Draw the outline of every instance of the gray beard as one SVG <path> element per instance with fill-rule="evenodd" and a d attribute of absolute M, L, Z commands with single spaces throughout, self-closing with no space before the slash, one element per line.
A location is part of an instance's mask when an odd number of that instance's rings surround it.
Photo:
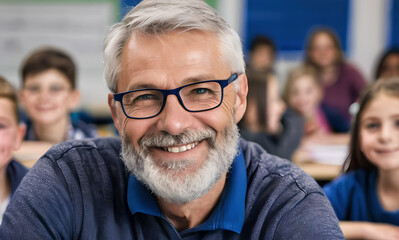
<path fill-rule="evenodd" d="M 211 190 L 213 187 L 229 169 L 237 154 L 239 139 L 239 132 L 235 123 L 231 121 L 229 125 L 223 130 L 220 142 L 216 142 L 216 132 L 211 128 L 199 131 L 187 130 L 178 135 L 171 135 L 167 133 L 162 133 L 155 135 L 144 136 L 138 143 L 140 147 L 141 151 L 136 150 L 128 134 L 122 132 L 122 146 L 121 157 L 129 171 L 154 194 L 168 202 L 180 204 L 189 202 L 202 196 Z M 206 159 L 200 168 L 193 173 L 185 174 L 181 173 L 195 163 L 197 156 L 181 160 L 165 161 L 160 164 L 161 166 L 156 165 L 150 155 L 149 148 L 154 147 L 160 147 L 184 144 L 203 141 L 202 140 L 208 141 L 209 153 Z"/>

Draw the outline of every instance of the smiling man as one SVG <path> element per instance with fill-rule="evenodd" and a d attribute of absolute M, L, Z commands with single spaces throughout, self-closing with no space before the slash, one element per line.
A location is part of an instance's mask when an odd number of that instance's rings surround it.
<path fill-rule="evenodd" d="M 39 160 L 22 183 L 5 215 L 0 234 L 5 239 L 289 239 L 343 239 L 335 214 L 319 186 L 307 175 L 288 161 L 269 155 L 259 145 L 241 140 L 236 124 L 242 117 L 246 108 L 247 82 L 240 37 L 202 0 L 144 0 L 128 13 L 122 21 L 111 28 L 105 40 L 104 49 L 105 77 L 110 91 L 108 102 L 116 126 L 122 139 L 98 139 L 68 142 L 55 146 Z M 24 231 L 18 230 L 24 225 Z"/>

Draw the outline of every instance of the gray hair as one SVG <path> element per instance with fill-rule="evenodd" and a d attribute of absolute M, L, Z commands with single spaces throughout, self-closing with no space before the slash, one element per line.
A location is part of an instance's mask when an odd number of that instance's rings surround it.
<path fill-rule="evenodd" d="M 219 50 L 225 61 L 230 65 L 232 73 L 245 73 L 245 68 L 241 40 L 237 33 L 220 17 L 219 17 L 214 9 L 209 6 L 202 0 L 143 0 L 124 17 L 121 22 L 114 24 L 110 29 L 104 40 L 104 76 L 106 80 L 108 88 L 113 92 L 115 92 L 121 69 L 122 55 L 123 47 L 133 33 L 138 32 L 148 34 L 161 34 L 176 30 L 186 31 L 195 30 L 213 32 L 219 41 Z"/>

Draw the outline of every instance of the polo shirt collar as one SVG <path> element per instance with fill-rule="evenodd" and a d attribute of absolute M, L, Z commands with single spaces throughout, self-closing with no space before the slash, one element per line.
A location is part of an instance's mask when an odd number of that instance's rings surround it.
<path fill-rule="evenodd" d="M 182 232 L 210 231 L 218 229 L 223 229 L 232 231 L 240 234 L 244 222 L 245 212 L 245 200 L 246 196 L 247 180 L 245 163 L 241 148 L 239 148 L 239 153 L 234 160 L 226 179 L 226 183 L 219 202 L 207 220 L 203 223 L 195 228 L 185 230 Z M 135 176 L 131 174 L 128 180 L 127 198 L 129 208 L 133 215 L 139 212 L 145 214 L 163 218 L 167 220 L 160 210 L 156 200 L 149 190 L 135 178 Z"/>

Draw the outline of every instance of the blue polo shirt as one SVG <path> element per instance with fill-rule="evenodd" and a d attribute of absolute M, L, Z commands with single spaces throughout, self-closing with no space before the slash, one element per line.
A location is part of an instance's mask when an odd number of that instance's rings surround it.
<path fill-rule="evenodd" d="M 244 222 L 247 181 L 245 161 L 243 157 L 241 149 L 234 160 L 226 179 L 226 183 L 219 202 L 207 220 L 197 227 L 180 232 L 181 235 L 189 234 L 201 231 L 212 231 L 220 229 L 227 230 L 240 234 Z M 165 216 L 164 216 L 159 207 L 156 200 L 149 190 L 141 183 L 136 179 L 134 175 L 129 175 L 127 195 L 128 201 L 128 205 L 132 214 L 140 213 L 157 217 L 162 219 L 168 222 L 170 227 L 174 227 Z"/>

